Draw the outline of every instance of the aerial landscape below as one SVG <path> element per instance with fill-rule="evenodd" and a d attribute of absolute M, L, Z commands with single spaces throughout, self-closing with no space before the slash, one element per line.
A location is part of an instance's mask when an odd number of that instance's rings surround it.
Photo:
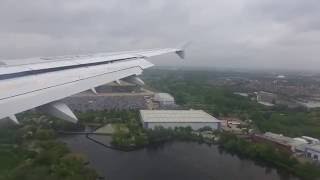
<path fill-rule="evenodd" d="M 33 1 L 1 0 L 0 8 L 0 180 L 216 180 L 320 180 L 320 0 L 227 0 L 223 1 L 197 0 L 118 1 L 114 0 L 49 0 Z"/>

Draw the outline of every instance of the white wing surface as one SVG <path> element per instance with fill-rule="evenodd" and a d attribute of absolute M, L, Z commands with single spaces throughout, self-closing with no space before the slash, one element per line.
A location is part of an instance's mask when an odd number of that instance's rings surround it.
<path fill-rule="evenodd" d="M 20 64 L 13 64 L 6 63 L 0 66 L 0 119 L 8 117 L 16 122 L 15 114 L 34 108 L 39 107 L 51 114 L 69 121 L 76 122 L 77 120 L 72 112 L 65 104 L 60 104 L 59 100 L 86 90 L 93 89 L 98 86 L 125 78 L 134 82 L 143 83 L 137 76 L 141 74 L 143 70 L 154 65 L 146 60 L 150 57 L 170 53 L 176 53 L 182 58 L 184 58 L 184 50 L 181 48 L 167 48 L 165 49 L 158 49 L 134 51 L 88 55 L 54 57 L 48 58 L 33 58 L 19 60 Z M 24 64 L 22 62 L 30 62 Z"/>

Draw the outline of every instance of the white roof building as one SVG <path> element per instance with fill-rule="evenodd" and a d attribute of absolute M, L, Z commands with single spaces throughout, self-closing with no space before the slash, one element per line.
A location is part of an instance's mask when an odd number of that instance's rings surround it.
<path fill-rule="evenodd" d="M 207 126 L 212 128 L 213 129 L 219 129 L 221 125 L 221 121 L 201 110 L 140 110 L 140 113 L 141 119 L 145 128 L 153 128 L 157 126 L 161 126 L 165 128 L 184 127 L 190 126 L 192 128 L 196 130 Z"/>
<path fill-rule="evenodd" d="M 309 143 L 305 140 L 301 138 L 293 138 L 285 136 L 284 136 L 281 134 L 277 134 L 269 132 L 266 132 L 264 135 L 264 137 L 270 140 L 281 144 L 290 146 L 292 151 L 292 152 L 301 151 L 305 151 L 300 149 L 302 149 L 305 148 L 303 147 Z"/>
<path fill-rule="evenodd" d="M 155 100 L 153 101 L 159 102 L 160 105 L 171 105 L 175 104 L 175 102 L 174 97 L 167 93 L 159 93 L 155 94 L 153 99 Z"/>
<path fill-rule="evenodd" d="M 317 139 L 312 137 L 304 136 L 300 137 L 303 139 L 304 139 L 312 144 L 316 144 L 320 143 L 319 139 Z"/>
<path fill-rule="evenodd" d="M 315 161 L 318 161 L 319 163 L 320 159 L 320 144 L 313 144 L 305 146 L 305 155 L 306 157 Z"/>

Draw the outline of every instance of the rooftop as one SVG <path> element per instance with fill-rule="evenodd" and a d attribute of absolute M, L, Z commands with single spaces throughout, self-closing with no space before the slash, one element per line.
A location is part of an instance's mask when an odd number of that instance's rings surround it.
<path fill-rule="evenodd" d="M 274 104 L 267 102 L 262 101 L 258 101 L 258 103 L 266 106 L 274 106 Z"/>
<path fill-rule="evenodd" d="M 308 145 L 307 144 L 306 149 L 308 149 L 320 152 L 320 144 L 315 144 L 311 145 L 312 144 Z"/>
<path fill-rule="evenodd" d="M 209 114 L 201 110 L 140 110 L 141 117 L 143 122 L 222 122 Z"/>
<path fill-rule="evenodd" d="M 166 93 L 157 93 L 156 95 L 155 93 L 154 100 L 159 101 L 174 101 L 174 99 L 170 94 Z"/>
<path fill-rule="evenodd" d="M 300 138 L 293 138 L 285 136 L 284 136 L 281 134 L 277 134 L 269 132 L 266 132 L 263 136 L 268 139 L 274 141 L 275 141 L 282 144 L 289 145 L 292 147 L 302 147 L 302 145 L 306 145 L 307 143 L 308 142 Z"/>
<path fill-rule="evenodd" d="M 263 135 L 267 138 L 271 140 L 277 141 L 277 142 L 285 144 L 288 144 L 293 141 L 293 139 L 289 137 L 284 136 L 281 134 L 277 134 L 269 132 L 267 132 Z"/>

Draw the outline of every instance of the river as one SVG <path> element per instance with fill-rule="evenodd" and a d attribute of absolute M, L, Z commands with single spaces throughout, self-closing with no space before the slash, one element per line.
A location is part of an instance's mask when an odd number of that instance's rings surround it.
<path fill-rule="evenodd" d="M 64 136 L 61 141 L 66 142 L 73 152 L 82 153 L 87 156 L 91 167 L 97 170 L 97 172 L 103 176 L 108 180 L 298 180 L 297 178 L 289 177 L 286 175 L 280 175 L 275 169 L 267 168 L 257 165 L 252 161 L 243 159 L 220 151 L 216 146 L 210 146 L 203 144 L 183 142 L 172 142 L 156 147 L 150 147 L 130 152 L 125 152 L 109 149 L 98 144 L 88 139 L 84 135 Z"/>

